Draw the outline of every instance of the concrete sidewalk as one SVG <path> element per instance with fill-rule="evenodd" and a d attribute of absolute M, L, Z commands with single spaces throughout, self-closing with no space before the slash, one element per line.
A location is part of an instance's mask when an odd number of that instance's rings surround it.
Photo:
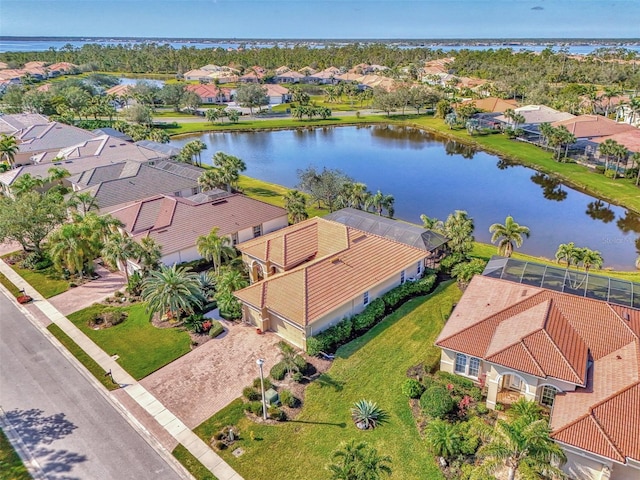
<path fill-rule="evenodd" d="M 0 259 L 0 272 L 20 289 L 24 289 L 25 293 L 33 298 L 34 305 L 53 322 L 57 325 L 106 371 L 110 371 L 114 379 L 129 396 L 148 413 L 176 440 L 181 444 L 220 480 L 243 480 L 241 476 L 236 472 L 202 440 L 198 437 L 179 419 L 132 377 L 111 357 L 99 347 L 45 299 L 6 263 Z M 175 461 L 170 453 L 165 451 L 165 455 L 170 455 L 171 461 Z M 114 396 L 108 395 L 115 402 Z"/>

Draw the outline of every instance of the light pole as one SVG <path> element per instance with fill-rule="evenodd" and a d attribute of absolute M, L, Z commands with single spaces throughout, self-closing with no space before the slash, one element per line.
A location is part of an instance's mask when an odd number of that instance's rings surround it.
<path fill-rule="evenodd" d="M 263 366 L 265 362 L 264 359 L 257 359 L 256 362 L 259 367 L 260 372 L 261 388 L 262 399 L 263 411 L 263 419 L 266 420 L 267 418 L 267 414 L 266 399 L 264 385 Z"/>

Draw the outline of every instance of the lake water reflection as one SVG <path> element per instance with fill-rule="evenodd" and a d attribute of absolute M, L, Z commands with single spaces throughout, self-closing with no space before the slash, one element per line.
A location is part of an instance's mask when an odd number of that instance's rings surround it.
<path fill-rule="evenodd" d="M 293 188 L 297 183 L 296 171 L 311 166 L 340 169 L 358 181 L 366 183 L 371 191 L 381 190 L 395 196 L 395 213 L 398 218 L 419 224 L 420 213 L 443 219 L 455 209 L 467 210 L 475 222 L 477 239 L 488 243 L 490 239 L 488 228 L 493 223 L 503 223 L 506 215 L 512 215 L 517 222 L 530 227 L 532 234 L 523 244 L 522 252 L 553 258 L 558 244 L 574 241 L 576 245 L 598 250 L 603 254 L 606 266 L 622 269 L 633 269 L 640 230 L 640 219 L 623 208 L 616 207 L 572 189 L 545 175 L 524 167 L 507 163 L 492 155 L 454 141 L 447 140 L 417 129 L 388 126 L 369 126 L 365 127 L 344 127 L 244 133 L 212 133 L 172 140 L 172 145 L 181 146 L 197 137 L 209 146 L 202 158 L 210 159 L 217 150 L 241 157 L 247 165 L 246 175 Z"/>

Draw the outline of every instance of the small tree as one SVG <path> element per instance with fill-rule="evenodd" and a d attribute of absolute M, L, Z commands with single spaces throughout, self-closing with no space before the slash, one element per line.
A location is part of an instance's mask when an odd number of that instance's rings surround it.
<path fill-rule="evenodd" d="M 269 101 L 266 89 L 258 84 L 246 84 L 238 87 L 236 91 L 236 100 L 239 105 L 249 108 L 252 116 L 253 114 L 253 108 L 268 105 Z"/>

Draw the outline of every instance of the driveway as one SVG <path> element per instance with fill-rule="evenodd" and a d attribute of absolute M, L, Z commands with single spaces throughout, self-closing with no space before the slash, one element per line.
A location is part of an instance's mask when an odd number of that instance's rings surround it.
<path fill-rule="evenodd" d="M 49 299 L 49 302 L 65 316 L 102 301 L 116 291 L 125 286 L 126 281 L 124 275 L 120 272 L 111 272 L 100 265 L 96 265 L 95 272 L 99 277 L 98 279 L 88 282 Z"/>
<path fill-rule="evenodd" d="M 278 360 L 280 354 L 277 344 L 281 339 L 276 334 L 269 332 L 258 336 L 254 327 L 244 324 L 239 324 L 223 321 L 226 332 L 218 338 L 210 340 L 184 356 L 145 378 L 140 383 L 161 401 L 170 411 L 184 422 L 188 428 L 193 429 L 241 395 L 243 388 L 251 384 L 253 380 L 259 376 L 259 371 L 256 361 L 259 357 L 265 359 L 265 376 L 269 375 L 269 370 Z"/>

